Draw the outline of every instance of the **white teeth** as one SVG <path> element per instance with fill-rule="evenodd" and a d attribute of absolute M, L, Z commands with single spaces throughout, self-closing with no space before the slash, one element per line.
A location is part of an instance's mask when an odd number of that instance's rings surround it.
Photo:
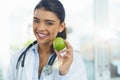
<path fill-rule="evenodd" d="M 44 34 L 38 34 L 38 36 L 42 37 L 46 37 L 48 35 Z"/>

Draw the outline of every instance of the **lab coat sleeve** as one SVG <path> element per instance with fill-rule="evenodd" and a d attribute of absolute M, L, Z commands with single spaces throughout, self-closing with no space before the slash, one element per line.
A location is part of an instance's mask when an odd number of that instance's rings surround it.
<path fill-rule="evenodd" d="M 15 78 L 16 74 L 15 76 L 16 71 L 15 68 L 16 70 L 15 66 L 16 62 L 15 64 L 15 60 L 16 59 L 12 58 L 14 56 L 12 56 L 8 67 L 7 75 L 6 80 L 15 80 Z"/>
<path fill-rule="evenodd" d="M 11 56 L 11 57 L 8 68 L 6 78 L 5 80 L 16 80 L 16 70 L 17 72 L 16 66 L 18 59 L 21 54 L 21 53 L 23 50 L 23 49 L 19 51 Z"/>
<path fill-rule="evenodd" d="M 87 76 L 85 66 L 83 61 L 82 58 L 79 53 L 74 53 L 73 62 L 68 73 L 67 74 L 63 76 L 59 75 L 59 79 L 62 80 L 87 80 Z"/>

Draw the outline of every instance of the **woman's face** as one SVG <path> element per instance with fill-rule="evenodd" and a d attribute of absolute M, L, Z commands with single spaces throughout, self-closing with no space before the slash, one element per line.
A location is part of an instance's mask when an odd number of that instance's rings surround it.
<path fill-rule="evenodd" d="M 33 30 L 39 44 L 44 44 L 51 45 L 51 44 L 55 38 L 57 36 L 58 32 L 62 32 L 65 26 L 64 22 L 62 23 L 60 23 L 60 21 L 56 15 L 54 15 L 56 14 L 50 11 L 45 10 L 44 8 L 39 8 L 41 9 L 36 9 L 34 13 L 33 22 Z"/>

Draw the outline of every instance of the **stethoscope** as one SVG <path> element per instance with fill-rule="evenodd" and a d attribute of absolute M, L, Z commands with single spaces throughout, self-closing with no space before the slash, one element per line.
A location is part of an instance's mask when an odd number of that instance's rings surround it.
<path fill-rule="evenodd" d="M 29 45 L 22 53 L 19 57 L 16 65 L 16 69 L 18 69 L 20 62 L 21 59 L 21 67 L 23 68 L 24 67 L 26 54 L 29 49 L 36 44 L 37 44 L 37 41 L 35 41 Z M 47 65 L 43 68 L 43 73 L 44 71 L 45 75 L 50 75 L 51 74 L 53 69 L 52 66 L 55 59 L 57 55 L 56 54 L 54 50 L 53 54 L 50 59 Z"/>

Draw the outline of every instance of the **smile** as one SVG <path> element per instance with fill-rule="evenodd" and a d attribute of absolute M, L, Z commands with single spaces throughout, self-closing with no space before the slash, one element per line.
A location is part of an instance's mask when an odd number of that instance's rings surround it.
<path fill-rule="evenodd" d="M 39 38 L 44 38 L 48 36 L 47 34 L 39 33 L 37 34 Z"/>

